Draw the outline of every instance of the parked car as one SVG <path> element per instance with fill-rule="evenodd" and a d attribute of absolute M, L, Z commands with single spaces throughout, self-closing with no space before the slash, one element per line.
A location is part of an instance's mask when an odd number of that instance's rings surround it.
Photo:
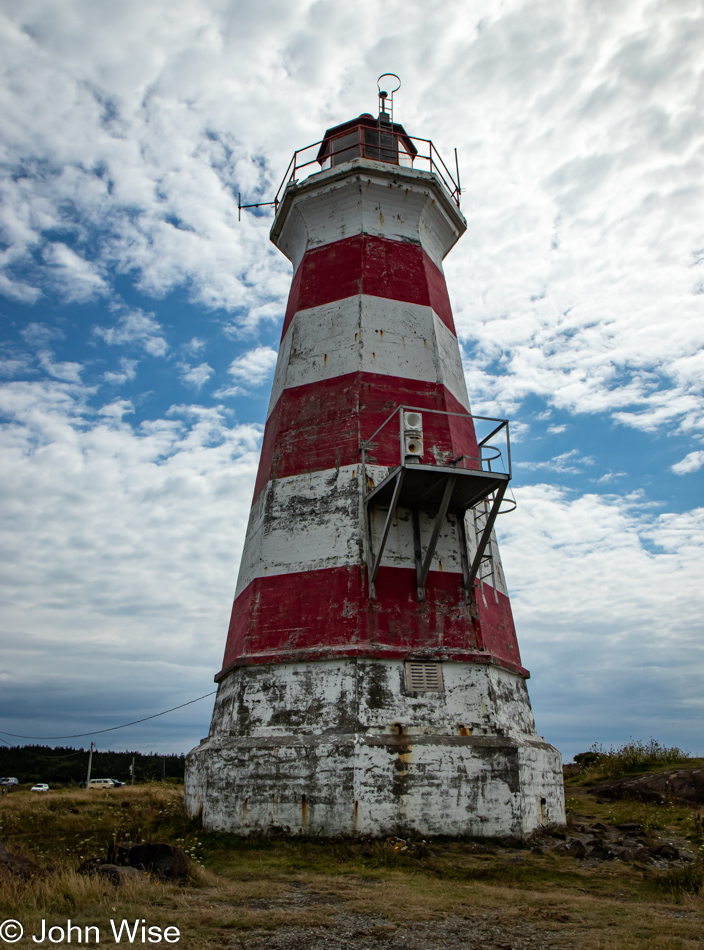
<path fill-rule="evenodd" d="M 114 786 L 117 787 L 121 787 L 125 786 L 126 783 L 121 781 L 114 778 L 111 779 L 111 780 Z"/>
<path fill-rule="evenodd" d="M 0 779 L 0 785 L 4 785 L 6 786 L 13 785 L 17 785 L 20 783 L 16 777 L 4 777 Z"/>
<path fill-rule="evenodd" d="M 45 783 L 38 783 L 31 788 L 31 792 L 45 792 L 49 791 L 49 785 Z"/>
<path fill-rule="evenodd" d="M 88 786 L 89 789 L 104 789 L 106 790 L 115 787 L 114 779 L 109 778 L 103 778 L 101 779 L 90 779 Z"/>

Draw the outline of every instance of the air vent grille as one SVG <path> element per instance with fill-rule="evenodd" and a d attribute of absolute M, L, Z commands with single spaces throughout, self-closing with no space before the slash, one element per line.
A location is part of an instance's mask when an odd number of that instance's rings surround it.
<path fill-rule="evenodd" d="M 414 661 L 409 661 L 405 663 L 406 671 L 406 681 L 407 689 L 414 692 L 443 691 L 442 665 L 436 662 Z"/>

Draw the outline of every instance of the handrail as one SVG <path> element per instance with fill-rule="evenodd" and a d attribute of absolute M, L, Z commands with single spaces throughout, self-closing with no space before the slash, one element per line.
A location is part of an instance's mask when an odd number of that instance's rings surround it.
<path fill-rule="evenodd" d="M 323 168 L 335 166 L 334 157 L 350 153 L 350 160 L 355 157 L 371 157 L 375 160 L 392 164 L 412 167 L 415 161 L 427 162 L 430 171 L 436 174 L 451 198 L 459 208 L 461 188 L 431 140 L 407 135 L 391 130 L 372 128 L 360 125 L 356 127 L 357 141 L 350 140 L 355 130 L 349 129 L 294 151 L 273 202 L 276 211 L 282 199 L 283 193 L 290 182 L 298 180 L 298 173 L 311 165 L 318 164 Z M 427 146 L 427 154 L 423 154 L 419 148 L 413 156 L 402 144 L 409 141 Z M 319 147 L 326 141 L 331 146 L 321 160 L 318 156 Z M 365 138 L 364 132 L 378 133 L 378 141 Z M 343 147 L 334 148 L 334 143 L 344 139 Z M 305 158 L 312 149 L 317 150 L 313 158 Z M 388 144 L 392 138 L 394 144 Z"/>
<path fill-rule="evenodd" d="M 398 405 L 367 440 L 361 444 L 360 449 L 363 465 L 366 465 L 366 454 L 376 436 L 398 415 L 401 425 L 401 412 L 416 412 L 422 414 L 429 414 L 468 419 L 473 422 L 482 421 L 498 423 L 484 438 L 476 443 L 480 455 L 476 458 L 463 455 L 449 462 L 443 462 L 444 467 L 455 465 L 468 458 L 479 463 L 482 470 L 492 471 L 491 462 L 499 458 L 503 459 L 503 453 L 498 447 L 487 445 L 488 441 L 504 430 L 503 435 L 505 439 L 506 451 L 505 473 L 510 479 L 512 474 L 511 463 L 511 454 L 509 430 L 509 420 L 500 418 L 474 415 L 469 413 L 455 412 L 403 405 Z M 490 448 L 499 454 L 490 458 L 483 458 L 482 448 Z M 483 469 L 486 461 L 488 468 Z"/>

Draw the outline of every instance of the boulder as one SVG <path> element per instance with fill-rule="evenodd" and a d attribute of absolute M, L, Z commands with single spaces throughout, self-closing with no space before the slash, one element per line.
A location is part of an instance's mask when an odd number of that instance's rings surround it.
<path fill-rule="evenodd" d="M 94 873 L 109 880 L 116 885 L 135 880 L 135 881 L 144 882 L 148 880 L 146 874 L 142 871 L 136 868 L 127 866 L 120 866 L 112 864 L 101 864 L 95 869 Z"/>
<path fill-rule="evenodd" d="M 588 793 L 602 800 L 607 799 L 611 801 L 626 798 L 632 798 L 649 802 L 680 801 L 689 804 L 704 805 L 704 768 L 675 769 L 632 776 L 602 782 L 588 789 Z"/>
<path fill-rule="evenodd" d="M 35 876 L 43 875 L 47 873 L 47 869 L 40 866 L 30 859 L 17 854 L 13 854 L 7 851 L 3 843 L 0 841 L 0 873 L 16 876 L 26 879 Z"/>
<path fill-rule="evenodd" d="M 652 855 L 669 860 L 678 860 L 681 854 L 675 846 L 668 842 L 664 842 L 653 845 L 649 850 Z"/>
<path fill-rule="evenodd" d="M 119 846 L 118 855 L 118 863 L 142 870 L 166 880 L 178 880 L 187 876 L 190 864 L 189 859 L 183 850 L 178 846 L 166 843 L 148 843 L 129 846 L 128 853 L 124 855 L 124 846 Z"/>
<path fill-rule="evenodd" d="M 584 858 L 587 853 L 587 849 L 584 843 L 579 838 L 571 838 L 550 849 L 553 853 L 570 855 L 578 859 Z"/>

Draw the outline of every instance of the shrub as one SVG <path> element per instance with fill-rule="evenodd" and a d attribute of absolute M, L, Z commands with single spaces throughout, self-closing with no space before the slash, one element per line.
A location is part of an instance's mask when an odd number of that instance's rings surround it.
<path fill-rule="evenodd" d="M 618 748 L 610 747 L 607 751 L 600 745 L 594 744 L 588 753 L 581 753 L 575 757 L 583 771 L 606 777 L 617 777 L 624 774 L 648 770 L 654 766 L 679 763 L 687 761 L 689 757 L 688 753 L 676 746 L 666 747 L 652 738 L 647 743 L 640 740 L 632 740 Z"/>

